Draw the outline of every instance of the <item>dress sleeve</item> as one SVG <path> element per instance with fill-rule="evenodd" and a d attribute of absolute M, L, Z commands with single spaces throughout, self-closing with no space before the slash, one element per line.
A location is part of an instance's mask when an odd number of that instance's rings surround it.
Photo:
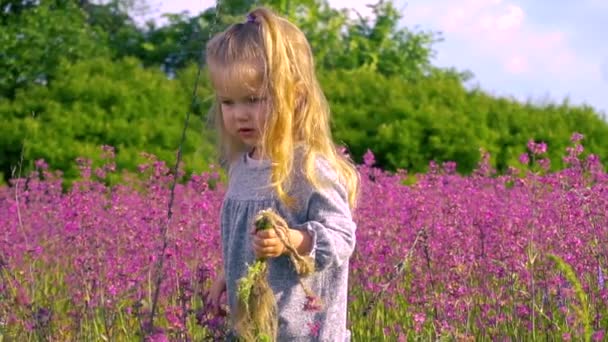
<path fill-rule="evenodd" d="M 291 228 L 307 231 L 312 239 L 312 249 L 310 254 L 315 260 L 316 270 L 323 270 L 333 265 L 339 266 L 349 259 L 353 252 L 356 241 L 356 225 L 352 218 L 346 190 L 337 180 L 326 167 L 318 168 L 321 178 L 332 180 L 323 188 L 310 191 L 307 202 L 306 222 Z"/>

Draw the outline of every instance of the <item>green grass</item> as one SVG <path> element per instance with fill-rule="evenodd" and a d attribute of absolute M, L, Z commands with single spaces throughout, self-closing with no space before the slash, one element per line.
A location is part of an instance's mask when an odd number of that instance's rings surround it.
<path fill-rule="evenodd" d="M 593 324 L 592 315 L 598 312 L 605 318 L 606 306 L 600 301 L 592 301 L 572 267 L 559 257 L 549 254 L 544 257 L 538 256 L 534 261 L 535 292 L 530 291 L 530 281 L 522 279 L 516 274 L 508 274 L 500 278 L 473 271 L 463 275 L 463 280 L 468 287 L 478 291 L 463 294 L 459 301 L 462 305 L 457 314 L 462 320 L 448 320 L 448 311 L 436 308 L 431 300 L 421 303 L 410 303 L 407 298 L 412 298 L 412 284 L 416 281 L 407 263 L 401 276 L 391 283 L 386 292 L 370 307 L 374 294 L 363 290 L 360 286 L 352 284 L 349 307 L 349 325 L 354 341 L 425 341 L 564 340 L 564 335 L 576 340 L 591 341 L 594 331 L 605 328 Z M 70 294 L 66 281 L 70 269 L 63 267 L 51 267 L 36 259 L 31 259 L 27 270 L 15 272 L 3 268 L 2 276 L 5 286 L 0 298 L 0 341 L 142 341 L 141 321 L 136 312 L 150 312 L 150 302 L 147 297 L 138 301 L 128 298 L 112 298 L 110 305 L 91 307 L 86 299 L 91 297 L 105 298 L 103 294 L 95 293 L 92 286 L 82 288 L 83 294 L 81 302 Z M 185 328 L 181 329 L 167 319 L 168 309 L 180 307 L 181 290 L 177 286 L 173 294 L 160 303 L 156 326 L 161 327 L 171 340 L 186 336 L 193 341 L 209 339 L 211 332 L 196 322 L 195 311 L 204 309 L 204 303 L 197 291 L 187 300 L 191 311 L 187 313 Z M 427 289 L 421 295 L 438 303 L 451 291 L 445 284 L 437 284 L 433 290 Z M 569 284 L 559 296 L 549 287 L 547 280 L 558 275 Z M 50 318 L 41 323 L 35 314 L 42 309 L 50 310 Z M 519 312 L 525 306 L 529 312 Z M 490 298 L 482 293 L 494 294 Z M 374 279 L 378 283 L 382 283 L 382 279 Z M 368 315 L 362 314 L 369 308 Z"/>

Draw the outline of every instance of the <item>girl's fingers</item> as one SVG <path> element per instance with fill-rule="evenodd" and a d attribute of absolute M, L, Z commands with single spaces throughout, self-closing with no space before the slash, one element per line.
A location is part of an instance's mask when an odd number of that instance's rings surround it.
<path fill-rule="evenodd" d="M 265 230 L 256 232 L 252 239 L 252 246 L 256 257 L 275 257 L 280 255 L 284 248 L 283 244 L 274 231 L 275 230 Z"/>
<path fill-rule="evenodd" d="M 258 246 L 263 248 L 264 247 L 269 247 L 276 246 L 282 244 L 281 240 L 275 237 L 273 238 L 262 238 L 258 236 L 253 237 L 253 243 Z"/>
<path fill-rule="evenodd" d="M 257 232 L 255 235 L 260 238 L 266 239 L 270 239 L 278 237 L 273 229 L 265 229 L 267 230 L 262 230 Z"/>
<path fill-rule="evenodd" d="M 272 245 L 268 246 L 254 245 L 254 252 L 257 258 L 258 257 L 272 257 L 277 256 L 281 253 L 280 252 L 282 249 L 280 245 Z"/>

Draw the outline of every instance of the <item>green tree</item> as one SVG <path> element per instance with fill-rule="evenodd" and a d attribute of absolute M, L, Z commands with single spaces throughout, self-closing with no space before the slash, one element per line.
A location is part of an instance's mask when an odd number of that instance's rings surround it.
<path fill-rule="evenodd" d="M 106 56 L 109 52 L 105 43 L 106 36 L 103 32 L 87 27 L 85 13 L 72 1 L 43 1 L 38 5 L 34 6 L 31 1 L 22 2 L 19 7 L 11 7 L 9 13 L 2 16 L 3 28 L 0 32 L 0 71 L 0 97 L 13 98 L 18 90 L 33 84 L 49 84 L 57 74 L 56 69 L 61 58 L 73 62 L 96 56 Z M 12 0 L 11 4 L 20 3 Z"/>
<path fill-rule="evenodd" d="M 96 159 L 101 145 L 110 145 L 116 148 L 117 167 L 134 172 L 141 159 L 140 152 L 152 153 L 168 163 L 174 164 L 185 116 L 190 107 L 191 89 L 184 89 L 183 85 L 193 80 L 195 68 L 187 68 L 174 80 L 168 80 L 160 70 L 148 70 L 143 68 L 137 59 L 131 58 L 115 61 L 105 58 L 95 58 L 73 64 L 65 62 L 59 63 L 57 77 L 49 86 L 33 85 L 18 92 L 14 100 L 0 100 L 0 116 L 8 119 L 0 128 L 0 142 L 1 150 L 0 167 L 5 176 L 9 178 L 12 169 L 19 161 L 22 143 L 25 147 L 26 170 L 30 169 L 36 159 L 43 158 L 55 169 L 62 169 L 67 179 L 74 179 L 78 173 L 74 159 L 81 157 Z M 214 160 L 213 138 L 203 121 L 203 112 L 193 112 L 184 148 L 184 161 L 188 171 L 200 170 Z M 208 98 L 208 87 L 202 86 L 200 97 Z M 197 108 L 207 107 L 207 103 Z"/>
<path fill-rule="evenodd" d="M 378 166 L 391 170 L 402 168 L 415 172 L 425 172 L 430 161 L 456 161 L 460 172 L 468 173 L 478 164 L 481 148 L 491 153 L 491 163 L 501 171 L 505 171 L 509 165 L 517 167 L 519 154 L 526 152 L 526 145 L 529 139 L 546 142 L 550 148 L 548 153 L 553 171 L 563 167 L 562 157 L 573 131 L 585 134 L 584 146 L 588 151 L 599 155 L 602 160 L 608 157 L 608 141 L 600 138 L 608 133 L 608 124 L 591 108 L 584 106 L 573 106 L 568 103 L 542 105 L 530 103 L 521 103 L 511 99 L 493 97 L 479 89 L 467 90 L 457 74 L 439 72 L 411 83 L 396 76 L 386 76 L 368 69 L 323 71 L 321 81 L 331 105 L 333 116 L 332 126 L 336 139 L 341 143 L 347 145 L 358 162 L 369 147 L 376 155 Z"/>
<path fill-rule="evenodd" d="M 120 58 L 128 56 L 137 56 L 142 54 L 142 50 L 146 49 L 145 40 L 145 33 L 143 29 L 138 28 L 129 11 L 138 6 L 139 1 L 114 0 L 104 4 L 96 4 L 89 1 L 80 1 L 80 6 L 86 14 L 87 21 L 87 25 L 100 31 L 105 33 L 107 37 L 107 44 L 115 58 Z"/>
<path fill-rule="evenodd" d="M 7 24 L 10 17 L 14 16 L 19 15 L 24 11 L 32 8 L 38 5 L 38 1 L 34 0 L 2 0 L 0 3 L 0 21 L 3 25 L 3 26 Z"/>

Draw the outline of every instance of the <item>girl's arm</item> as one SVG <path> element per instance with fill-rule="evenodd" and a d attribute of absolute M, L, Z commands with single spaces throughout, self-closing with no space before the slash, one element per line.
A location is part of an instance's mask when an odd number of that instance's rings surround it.
<path fill-rule="evenodd" d="M 352 217 L 346 188 L 340 183 L 332 169 L 325 163 L 318 161 L 316 167 L 318 176 L 325 181 L 326 186 L 321 189 L 313 189 L 308 184 L 304 185 L 308 188 L 304 199 L 306 204 L 306 221 L 291 228 L 298 232 L 293 234 L 293 243 L 299 242 L 298 251 L 302 254 L 311 255 L 315 260 L 316 270 L 322 270 L 333 265 L 340 266 L 350 258 L 354 250 L 356 241 L 355 233 L 356 225 Z"/>
<path fill-rule="evenodd" d="M 321 270 L 326 268 L 333 264 L 339 266 L 349 259 L 354 249 L 356 225 L 352 218 L 346 190 L 335 178 L 331 177 L 331 173 L 326 169 L 320 168 L 321 177 L 329 177 L 328 180 L 332 180 L 327 187 L 320 190 L 313 190 L 309 187 L 303 191 L 306 208 L 306 221 L 292 227 L 288 230 L 290 243 L 297 249 L 299 254 L 312 256 L 315 260 L 316 269 Z M 253 238 L 252 245 L 256 257 L 274 258 L 288 251 L 273 230 L 264 230 L 256 231 L 252 229 Z"/>
<path fill-rule="evenodd" d="M 215 279 L 214 279 L 209 291 L 208 296 L 214 314 L 221 314 L 221 315 L 225 314 L 221 306 L 221 300 L 222 296 L 226 291 L 226 280 L 224 274 L 223 269 L 221 269 Z"/>

